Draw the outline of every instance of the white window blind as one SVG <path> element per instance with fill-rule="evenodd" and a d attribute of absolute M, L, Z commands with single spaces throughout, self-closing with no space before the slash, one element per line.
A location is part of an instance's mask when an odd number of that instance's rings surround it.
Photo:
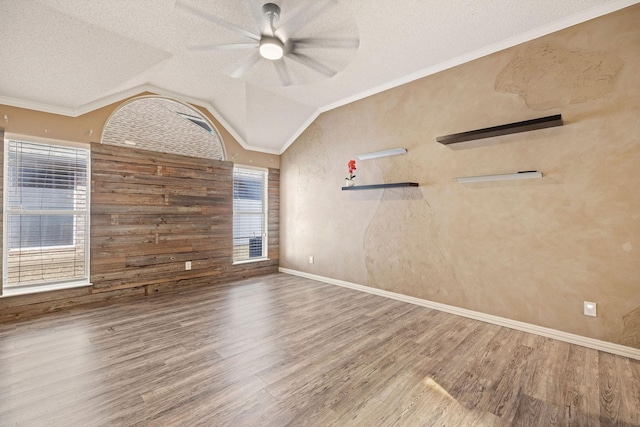
<path fill-rule="evenodd" d="M 244 261 L 266 257 L 267 249 L 267 171 L 237 167 L 234 168 L 233 195 L 234 224 L 233 235 L 233 261 Z"/>
<path fill-rule="evenodd" d="M 79 148 L 13 140 L 8 139 L 5 150 L 4 213 L 3 290 L 10 290 L 42 287 L 47 285 L 88 281 L 88 226 L 89 222 L 88 185 L 89 149 Z"/>

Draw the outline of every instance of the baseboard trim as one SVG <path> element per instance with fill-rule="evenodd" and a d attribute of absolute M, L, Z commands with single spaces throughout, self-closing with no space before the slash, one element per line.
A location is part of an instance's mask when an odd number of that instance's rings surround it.
<path fill-rule="evenodd" d="M 640 349 L 625 346 L 552 329 L 488 314 L 413 297 L 393 292 L 326 277 L 291 269 L 279 267 L 280 272 L 334 285 L 340 286 L 364 292 L 437 310 L 509 328 L 550 338 L 573 344 L 630 358 L 640 360 Z"/>

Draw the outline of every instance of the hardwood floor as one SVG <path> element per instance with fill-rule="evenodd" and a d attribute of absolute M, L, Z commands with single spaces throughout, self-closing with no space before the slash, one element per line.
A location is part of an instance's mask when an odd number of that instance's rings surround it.
<path fill-rule="evenodd" d="M 195 425 L 272 426 L 290 425 L 329 426 L 552 426 L 640 426 L 640 362 L 613 355 L 360 292 L 282 274 L 277 274 L 219 286 L 195 289 L 82 308 L 0 326 L 0 426 L 191 426 Z"/>

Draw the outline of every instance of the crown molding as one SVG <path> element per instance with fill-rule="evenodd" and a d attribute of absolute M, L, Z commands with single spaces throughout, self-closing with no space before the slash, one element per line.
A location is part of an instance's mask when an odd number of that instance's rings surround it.
<path fill-rule="evenodd" d="M 506 49 L 544 36 L 561 30 L 608 14 L 633 5 L 639 3 L 640 0 L 615 0 L 592 8 L 588 10 L 531 30 L 471 52 L 390 81 L 319 108 L 305 123 L 285 144 L 278 154 L 282 154 L 293 143 L 320 114 L 346 105 L 385 91 L 463 64 Z"/>
<path fill-rule="evenodd" d="M 128 89 L 96 100 L 76 108 L 71 108 L 58 106 L 15 98 L 0 96 L 0 104 L 43 112 L 71 117 L 77 117 L 107 106 L 141 94 L 147 92 L 170 98 L 193 105 L 195 105 L 205 108 L 236 140 L 245 150 L 253 151 L 276 155 L 280 154 L 278 150 L 255 146 L 248 144 L 245 140 L 224 118 L 211 104 L 201 99 L 191 97 L 155 86 L 149 84 L 145 84 Z"/>
<path fill-rule="evenodd" d="M 42 112 L 61 115 L 73 117 L 76 117 L 75 110 L 71 108 L 63 107 L 42 103 L 10 97 L 0 96 L 0 104 L 20 108 Z"/>

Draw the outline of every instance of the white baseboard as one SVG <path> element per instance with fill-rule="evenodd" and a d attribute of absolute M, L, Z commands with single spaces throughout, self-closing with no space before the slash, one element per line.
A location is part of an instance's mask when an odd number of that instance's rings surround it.
<path fill-rule="evenodd" d="M 599 340 L 552 329 L 471 310 L 448 305 L 375 288 L 295 270 L 279 267 L 280 272 L 369 293 L 457 315 L 497 325 L 562 341 L 601 351 L 634 359 L 640 360 L 640 349 L 630 347 Z"/>

